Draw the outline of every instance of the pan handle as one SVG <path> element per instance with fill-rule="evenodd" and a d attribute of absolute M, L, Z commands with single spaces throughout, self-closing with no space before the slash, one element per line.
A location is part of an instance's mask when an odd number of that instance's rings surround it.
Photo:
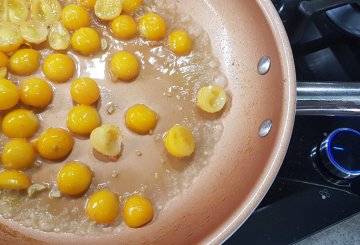
<path fill-rule="evenodd" d="M 307 115 L 330 116 L 360 116 L 360 82 L 303 82 L 299 81 L 297 84 L 297 115 Z"/>

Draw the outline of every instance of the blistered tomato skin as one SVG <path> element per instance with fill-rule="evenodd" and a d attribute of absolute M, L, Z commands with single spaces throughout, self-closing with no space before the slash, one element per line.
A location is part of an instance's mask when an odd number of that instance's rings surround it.
<path fill-rule="evenodd" d="M 57 176 L 57 181 L 59 190 L 63 193 L 72 196 L 77 196 L 87 191 L 91 183 L 92 175 L 91 171 L 88 166 L 78 162 L 68 162 L 62 167 Z"/>
<path fill-rule="evenodd" d="M 5 135 L 10 138 L 29 138 L 33 136 L 37 131 L 39 127 L 39 119 L 32 111 L 24 109 L 16 109 L 6 114 L 2 122 L 2 130 Z"/>
<path fill-rule="evenodd" d="M 20 98 L 21 102 L 27 105 L 40 108 L 46 107 L 51 101 L 53 97 L 53 92 L 51 86 L 44 80 L 40 78 L 29 78 L 23 82 L 20 88 Z"/>
<path fill-rule="evenodd" d="M 6 144 L 2 152 L 1 158 L 3 166 L 6 169 L 17 169 L 15 170 L 25 169 L 31 167 L 35 160 L 35 152 L 33 147 L 30 143 L 23 139 L 13 139 Z"/>
<path fill-rule="evenodd" d="M 168 39 L 168 42 L 172 51 L 177 55 L 182 56 L 190 54 L 190 53 L 192 50 L 193 43 L 189 35 L 186 31 L 182 30 L 176 30 L 172 32 L 171 32 Z"/>
<path fill-rule="evenodd" d="M 19 92 L 15 84 L 13 83 L 9 80 L 2 78 L 0 78 L 0 111 L 9 109 L 13 107 L 18 103 L 19 97 Z"/>
<path fill-rule="evenodd" d="M 147 134 L 152 130 L 154 129 L 157 123 L 157 116 L 156 112 L 155 112 L 145 105 L 141 104 L 140 104 L 133 106 L 127 110 L 125 118 L 125 122 L 127 127 L 128 128 L 134 132 L 140 134 Z"/>
<path fill-rule="evenodd" d="M 49 128 L 40 135 L 36 141 L 36 148 L 41 157 L 45 159 L 52 160 L 60 160 L 64 158 L 69 155 L 72 149 L 74 144 L 74 140 L 70 133 L 64 129 L 58 128 Z"/>
<path fill-rule="evenodd" d="M 180 158 L 189 156 L 194 152 L 195 148 L 195 141 L 191 131 L 187 128 L 183 126 L 177 125 L 171 128 L 166 134 L 164 138 L 165 146 L 167 150 L 172 156 Z"/>
<path fill-rule="evenodd" d="M 85 56 L 88 56 L 97 52 L 101 49 L 101 40 L 99 34 L 93 29 L 88 27 L 84 27 L 79 29 L 73 34 L 73 35 L 71 39 L 71 44 L 74 50 L 79 53 Z"/>
<path fill-rule="evenodd" d="M 214 113 L 222 110 L 224 107 L 227 101 L 227 97 L 226 93 L 223 88 L 220 87 L 215 85 L 208 85 L 210 86 L 203 87 L 197 92 L 196 97 L 196 105 L 202 110 L 210 113 Z"/>
<path fill-rule="evenodd" d="M 62 11 L 61 16 L 61 20 L 65 27 L 69 30 L 74 30 L 79 29 L 79 28 L 88 26 L 90 23 L 90 16 L 86 9 L 78 5 L 72 4 L 70 4 L 65 7 Z"/>
<path fill-rule="evenodd" d="M 10 72 L 15 74 L 18 75 L 27 75 L 31 74 L 37 70 L 39 68 L 41 55 L 40 54 L 37 50 L 31 49 L 21 49 L 17 51 L 10 57 L 9 64 L 9 68 Z"/>
<path fill-rule="evenodd" d="M 106 189 L 103 189 L 93 194 L 89 199 L 86 206 L 86 210 L 88 218 L 100 224 L 109 224 L 113 223 L 118 216 L 119 212 L 119 200 L 118 196 L 111 192 Z"/>
<path fill-rule="evenodd" d="M 140 68 L 139 63 L 135 55 L 125 51 L 122 51 L 117 53 L 112 57 L 111 62 L 111 71 L 113 75 L 117 80 L 126 81 L 131 81 L 135 79 L 139 74 L 140 72 Z"/>
<path fill-rule="evenodd" d="M 123 12 L 127 14 L 132 14 L 136 12 L 142 5 L 143 1 L 141 0 L 122 0 L 122 2 Z"/>
<path fill-rule="evenodd" d="M 90 135 L 90 134 L 95 128 L 99 127 L 101 123 L 100 121 L 100 117 L 96 109 L 90 106 L 86 105 L 77 105 L 70 110 L 68 114 L 66 124 L 67 122 L 67 126 L 71 132 L 77 134 L 87 136 L 85 135 Z"/>
<path fill-rule="evenodd" d="M 1 171 L 0 172 L 0 189 L 19 190 L 26 190 L 31 184 L 29 177 L 22 172 L 15 170 L 3 170 Z"/>
<path fill-rule="evenodd" d="M 127 15 L 120 15 L 111 22 L 110 28 L 114 36 L 118 38 L 123 40 L 127 40 L 135 37 L 135 36 L 137 32 L 137 25 L 135 21 L 131 16 Z"/>
<path fill-rule="evenodd" d="M 50 81 L 57 83 L 63 83 L 67 81 L 74 75 L 75 71 L 75 64 L 73 60 L 73 59 L 66 55 L 62 54 L 53 54 L 49 56 L 44 60 L 42 68 L 45 75 Z"/>
<path fill-rule="evenodd" d="M 142 17 L 141 18 L 139 22 L 139 29 L 140 35 L 144 38 L 148 40 L 157 41 L 161 40 L 165 37 L 167 30 L 167 26 L 163 18 L 157 14 L 153 13 L 148 13 L 150 14 L 147 14 Z"/>
<path fill-rule="evenodd" d="M 139 195 L 135 195 L 130 197 L 126 200 L 123 210 L 123 212 L 124 220 L 127 225 L 132 228 L 137 228 L 145 225 L 150 222 L 153 218 L 154 214 L 154 211 L 152 203 L 146 198 Z"/>
<path fill-rule="evenodd" d="M 97 84 L 93 79 L 89 78 L 78 78 L 72 83 L 70 91 L 73 100 L 79 104 L 90 105 L 94 103 L 98 100 L 100 96 L 100 92 L 99 88 Z"/>

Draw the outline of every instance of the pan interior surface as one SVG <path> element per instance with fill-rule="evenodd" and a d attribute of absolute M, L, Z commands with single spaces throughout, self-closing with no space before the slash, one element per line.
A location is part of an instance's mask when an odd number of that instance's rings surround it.
<path fill-rule="evenodd" d="M 230 0 L 225 2 L 218 0 L 184 0 L 175 2 L 180 11 L 191 15 L 194 21 L 201 25 L 209 35 L 214 54 L 221 64 L 222 71 L 226 75 L 231 96 L 230 106 L 222 120 L 223 130 L 220 140 L 215 144 L 214 153 L 189 187 L 173 198 L 152 223 L 140 229 L 125 229 L 120 233 L 89 236 L 40 232 L 29 229 L 1 217 L 0 221 L 5 225 L 0 228 L 5 242 L 16 242 L 34 244 L 100 244 L 172 244 L 219 243 L 223 241 L 243 223 L 260 202 L 274 179 L 281 164 L 289 142 L 295 114 L 295 76 L 291 53 L 283 26 L 270 1 L 266 0 L 248 1 Z M 257 69 L 258 61 L 264 56 L 268 56 L 272 62 L 268 74 L 260 75 Z M 271 129 L 265 137 L 259 136 L 259 129 L 265 120 L 271 121 Z"/>

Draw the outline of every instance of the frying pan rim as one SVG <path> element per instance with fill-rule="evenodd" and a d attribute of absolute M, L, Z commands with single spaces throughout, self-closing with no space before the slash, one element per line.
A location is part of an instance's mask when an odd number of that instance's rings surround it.
<path fill-rule="evenodd" d="M 232 236 L 246 221 L 260 203 L 272 185 L 285 157 L 290 141 L 294 124 L 296 111 L 296 78 L 295 67 L 291 48 L 285 28 L 274 6 L 270 0 L 256 0 L 260 9 L 270 25 L 279 55 L 282 67 L 282 71 L 285 75 L 284 89 L 287 95 L 283 104 L 283 114 L 281 118 L 280 132 L 274 145 L 277 145 L 275 157 L 271 159 L 271 163 L 268 164 L 269 170 L 264 172 L 260 177 L 259 180 L 253 188 L 252 194 L 248 196 L 244 202 L 247 206 L 239 205 L 238 209 L 233 212 L 234 214 L 225 225 L 219 226 L 216 231 L 212 232 L 211 235 L 204 238 L 201 244 L 222 244 Z"/>
<path fill-rule="evenodd" d="M 267 166 L 268 170 L 263 173 L 259 178 L 259 180 L 252 189 L 251 195 L 248 196 L 244 202 L 247 205 L 239 205 L 239 209 L 233 211 L 234 215 L 223 225 L 219 225 L 216 230 L 202 239 L 201 243 L 214 244 L 222 243 L 228 238 L 242 225 L 255 209 L 267 192 L 275 178 L 277 174 L 285 155 L 290 139 L 295 118 L 296 98 L 296 85 L 295 70 L 290 45 L 285 30 L 277 13 L 270 0 L 257 0 L 256 2 L 266 18 L 272 31 L 280 58 L 282 69 L 282 73 L 286 80 L 284 84 L 284 94 L 286 94 L 282 110 L 283 111 L 279 127 L 281 129 L 279 134 L 275 143 L 277 146 L 275 157 L 271 159 Z"/>

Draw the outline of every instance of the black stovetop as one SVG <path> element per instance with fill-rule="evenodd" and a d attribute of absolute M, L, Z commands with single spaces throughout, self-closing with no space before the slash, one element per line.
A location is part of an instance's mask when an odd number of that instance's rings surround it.
<path fill-rule="evenodd" d="M 284 162 L 272 186 L 260 205 L 245 223 L 225 244 L 229 245 L 236 244 L 290 244 L 301 240 L 317 232 L 360 212 L 360 177 L 350 180 L 342 180 L 334 177 L 326 171 L 318 157 L 311 154 L 325 137 L 334 130 L 340 128 L 350 128 L 360 131 L 360 117 L 296 116 L 293 134 Z M 359 17 L 356 30 L 360 30 L 360 4 L 346 5 L 334 10 L 319 11 L 314 14 L 299 10 L 304 1 L 294 0 L 271 0 L 277 9 L 287 31 L 293 52 L 298 82 L 307 81 L 323 82 L 327 81 L 350 82 L 360 82 L 360 37 L 357 32 L 352 34 L 337 25 L 331 18 L 335 11 L 347 17 L 350 10 L 351 18 Z M 311 2 L 322 2 L 333 3 L 346 2 L 342 0 L 312 0 Z"/>

